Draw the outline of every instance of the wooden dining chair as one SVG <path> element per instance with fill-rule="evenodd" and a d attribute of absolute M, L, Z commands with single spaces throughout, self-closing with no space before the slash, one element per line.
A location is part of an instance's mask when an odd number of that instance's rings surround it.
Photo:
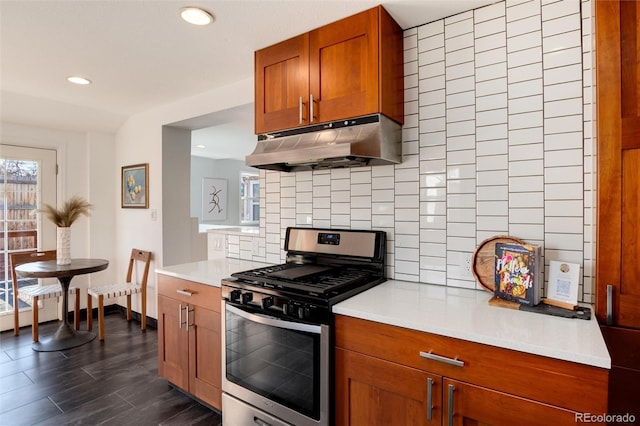
<path fill-rule="evenodd" d="M 132 249 L 125 283 L 112 285 L 107 285 L 88 289 L 87 304 L 87 329 L 92 331 L 92 300 L 95 296 L 98 302 L 98 315 L 99 339 L 103 341 L 105 337 L 104 326 L 104 299 L 125 296 L 127 297 L 127 319 L 129 322 L 132 318 L 131 301 L 131 294 L 141 293 L 141 329 L 146 331 L 146 312 L 147 282 L 152 252 L 135 249 Z M 143 267 L 139 283 L 137 279 L 132 283 L 134 276 L 134 266 L 136 268 L 136 272 L 140 271 L 140 266 Z M 135 276 L 138 279 L 138 272 Z"/>
<path fill-rule="evenodd" d="M 18 282 L 18 278 L 15 268 L 22 264 L 38 261 L 56 260 L 56 250 L 50 250 L 48 251 L 38 251 L 10 253 L 10 263 L 13 291 L 14 329 L 14 335 L 19 335 L 19 299 L 31 305 L 32 309 L 32 337 L 34 342 L 38 342 L 39 338 L 39 333 L 38 326 L 39 322 L 38 313 L 38 301 L 53 298 L 60 298 L 63 294 L 63 289 L 59 283 L 47 285 L 42 285 L 38 284 L 29 286 L 19 287 Z M 69 295 L 75 295 L 74 322 L 75 329 L 79 330 L 80 320 L 79 314 L 80 306 L 80 290 L 75 287 L 69 287 Z"/>

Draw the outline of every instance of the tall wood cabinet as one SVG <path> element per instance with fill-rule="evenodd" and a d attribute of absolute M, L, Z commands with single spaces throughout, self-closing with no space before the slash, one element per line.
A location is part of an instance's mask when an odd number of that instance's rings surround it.
<path fill-rule="evenodd" d="M 210 286 L 159 274 L 158 279 L 158 366 L 159 374 L 175 385 L 215 408 L 221 410 L 221 337 L 220 288 Z"/>
<path fill-rule="evenodd" d="M 475 343 L 339 315 L 336 319 L 336 425 L 383 425 L 396 424 L 427 425 L 503 425 L 507 424 L 530 425 L 575 425 L 581 413 L 607 413 L 607 370 L 603 369 Z"/>
<path fill-rule="evenodd" d="M 255 52 L 255 133 L 263 133 L 381 112 L 401 124 L 404 118 L 403 77 L 403 41 L 402 30 L 381 5 L 368 10 Z"/>
<path fill-rule="evenodd" d="M 596 311 L 612 360 L 610 380 L 610 412 L 624 413 L 631 412 L 640 420 L 640 406 L 637 396 L 640 392 L 640 261 L 640 129 L 640 1 L 596 1 L 596 73 L 598 143 L 597 152 L 598 200 L 596 273 L 597 277 L 596 300 Z"/>

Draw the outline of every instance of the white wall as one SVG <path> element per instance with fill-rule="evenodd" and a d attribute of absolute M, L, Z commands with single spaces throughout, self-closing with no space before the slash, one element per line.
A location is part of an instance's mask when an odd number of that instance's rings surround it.
<path fill-rule="evenodd" d="M 184 207 L 172 202 L 164 203 L 164 198 L 172 195 L 163 188 L 163 127 L 176 122 L 249 103 L 253 101 L 253 79 L 247 79 L 231 85 L 150 110 L 130 117 L 116 134 L 115 141 L 115 167 L 119 171 L 121 166 L 142 163 L 149 163 L 149 209 L 120 209 L 119 192 L 113 202 L 116 207 L 116 255 L 127 259 L 132 247 L 137 247 L 152 251 L 154 255 L 151 270 L 164 265 L 163 245 L 175 244 L 170 238 L 163 238 L 163 223 L 170 223 L 167 218 L 177 215 L 174 209 L 180 211 Z M 156 275 L 152 272 L 148 280 L 149 289 L 147 303 L 149 316 L 156 317 Z M 174 185 L 180 186 L 189 194 L 190 175 L 187 171 L 176 175 Z M 117 270 L 120 275 L 126 273 L 126 265 L 123 261 Z M 133 309 L 140 313 L 139 302 L 136 298 Z M 151 210 L 157 211 L 157 220 L 153 221 L 151 217 Z M 184 146 L 185 152 L 190 152 L 190 146 Z M 239 52 L 239 54 L 253 54 L 253 52 Z M 187 246 L 184 250 L 189 251 L 191 247 Z M 176 245 L 175 249 L 180 249 L 180 245 Z"/>
<path fill-rule="evenodd" d="M 191 216 L 199 218 L 199 222 L 218 225 L 224 225 L 241 226 L 240 219 L 240 178 L 241 172 L 245 172 L 257 174 L 258 170 L 254 168 L 246 166 L 244 161 L 229 159 L 213 159 L 193 156 L 191 160 Z M 202 221 L 203 211 L 202 179 L 207 177 L 210 178 L 221 178 L 227 180 L 227 216 L 225 220 L 207 221 Z"/>
<path fill-rule="evenodd" d="M 115 245 L 113 197 L 115 176 L 113 171 L 114 145 L 114 136 L 97 132 L 81 133 L 36 127 L 13 123 L 1 122 L 0 141 L 4 144 L 10 144 L 31 147 L 55 149 L 58 154 L 59 175 L 57 182 L 57 203 L 61 204 L 72 195 L 82 196 L 94 206 L 89 218 L 82 216 L 72 225 L 72 242 L 71 253 L 73 257 L 98 257 L 110 260 L 110 267 L 104 271 L 92 274 L 78 276 L 73 279 L 73 285 L 81 288 L 84 295 L 89 284 L 95 286 L 112 282 L 116 276 L 116 257 L 113 249 Z M 86 298 L 81 298 L 82 307 L 86 307 Z M 42 248 L 55 250 L 55 246 Z"/>

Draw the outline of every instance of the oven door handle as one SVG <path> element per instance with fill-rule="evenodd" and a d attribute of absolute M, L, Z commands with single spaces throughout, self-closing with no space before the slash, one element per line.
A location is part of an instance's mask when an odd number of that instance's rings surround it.
<path fill-rule="evenodd" d="M 226 303 L 226 309 L 233 313 L 246 319 L 255 322 L 271 326 L 279 327 L 280 328 L 317 334 L 321 334 L 322 329 L 321 326 L 281 320 L 277 318 L 259 314 L 250 313 Z"/>

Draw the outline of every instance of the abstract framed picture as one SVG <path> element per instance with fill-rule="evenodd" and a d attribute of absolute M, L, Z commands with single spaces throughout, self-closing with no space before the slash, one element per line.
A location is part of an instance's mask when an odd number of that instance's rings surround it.
<path fill-rule="evenodd" d="M 126 166 L 122 166 L 121 183 L 121 208 L 148 208 L 148 202 L 149 198 L 148 193 L 148 163 Z"/>
<path fill-rule="evenodd" d="M 209 178 L 203 178 L 202 183 L 202 216 L 203 221 L 218 221 L 227 219 L 227 204 L 228 200 L 227 185 L 227 179 Z"/>

